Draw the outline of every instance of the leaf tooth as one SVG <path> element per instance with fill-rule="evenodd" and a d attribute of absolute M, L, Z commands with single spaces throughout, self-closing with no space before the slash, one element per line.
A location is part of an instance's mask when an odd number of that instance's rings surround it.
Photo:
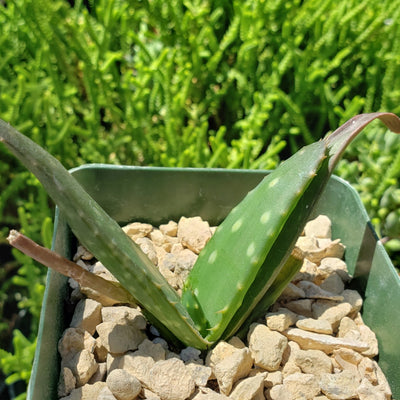
<path fill-rule="evenodd" d="M 286 217 L 288 213 L 288 210 L 284 210 L 280 212 L 280 216 L 282 217 Z"/>
<path fill-rule="evenodd" d="M 260 262 L 260 257 L 258 256 L 254 256 L 253 258 L 252 256 L 250 263 L 251 261 L 251 264 L 255 266 L 256 264 L 257 266 Z"/>
<path fill-rule="evenodd" d="M 219 314 L 224 314 L 228 311 L 229 307 L 227 304 L 225 307 L 215 313 Z"/>
<path fill-rule="evenodd" d="M 219 323 L 213 327 L 209 328 L 207 328 L 207 331 L 211 332 L 210 333 L 210 334 L 214 332 L 219 330 L 220 329 L 220 325 L 222 324 Z"/>

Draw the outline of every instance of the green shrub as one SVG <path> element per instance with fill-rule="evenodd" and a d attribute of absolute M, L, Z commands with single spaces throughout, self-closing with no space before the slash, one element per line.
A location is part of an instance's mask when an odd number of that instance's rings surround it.
<path fill-rule="evenodd" d="M 13 332 L 13 341 L 14 353 L 10 353 L 0 348 L 0 367 L 8 376 L 5 381 L 6 383 L 10 385 L 20 381 L 24 381 L 28 382 L 30 375 L 30 371 L 32 367 L 32 362 L 36 345 L 36 340 L 31 341 L 24 336 L 19 330 L 15 329 Z M 20 393 L 14 400 L 24 400 L 26 397 L 26 393 Z"/>
<path fill-rule="evenodd" d="M 187 1 L 109 0 L 89 1 L 87 7 L 80 1 L 17 0 L 0 2 L 0 117 L 30 136 L 69 168 L 88 162 L 143 165 L 238 168 L 273 168 L 304 144 L 310 143 L 357 113 L 383 110 L 400 114 L 400 88 L 399 64 L 400 0 L 373 0 L 337 2 L 329 0 L 283 1 L 243 0 L 228 1 L 198 0 Z M 49 244 L 53 207 L 35 179 L 16 165 L 16 161 L 2 147 L 0 155 L 0 244 L 4 242 L 8 227 L 22 227 L 24 233 L 39 242 Z M 372 133 L 357 142 L 363 149 L 358 160 L 351 152 L 339 171 L 349 178 L 360 161 L 366 170 L 358 186 L 366 203 L 379 202 L 389 189 L 373 173 L 377 160 L 389 166 L 396 158 L 396 141 L 388 145 Z M 21 267 L 17 275 L 0 282 L 0 289 L 7 290 L 11 278 L 19 289 L 10 295 L 33 315 L 29 341 L 34 341 L 44 282 L 44 269 L 17 255 Z M 376 203 L 371 209 L 377 226 L 386 226 L 386 219 L 394 209 L 382 216 Z M 399 173 L 394 166 L 384 182 L 394 182 Z"/>

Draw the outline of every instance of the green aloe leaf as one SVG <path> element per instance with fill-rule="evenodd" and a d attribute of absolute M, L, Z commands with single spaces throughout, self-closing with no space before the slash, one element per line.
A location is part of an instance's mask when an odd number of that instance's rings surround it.
<path fill-rule="evenodd" d="M 49 195 L 61 210 L 73 232 L 80 242 L 104 264 L 141 306 L 151 321 L 163 332 L 171 332 L 173 336 L 169 335 L 171 339 L 177 338 L 187 345 L 200 348 L 206 348 L 209 343 L 200 336 L 186 310 L 181 304 L 177 294 L 138 246 L 125 234 L 121 228 L 88 194 L 59 162 L 38 145 L 0 119 L 0 140 L 40 181 Z"/>
<path fill-rule="evenodd" d="M 272 304 L 288 282 L 287 275 L 296 273 L 301 264 L 289 259 L 295 243 L 346 146 L 369 123 L 378 117 L 394 132 L 400 133 L 400 120 L 396 115 L 389 113 L 373 113 L 360 115 L 353 118 L 325 139 L 305 147 L 283 163 L 260 183 L 225 219 L 200 255 L 185 284 L 182 297 L 182 302 L 188 310 L 200 332 L 211 342 L 232 336 L 245 321 L 249 322 Z"/>

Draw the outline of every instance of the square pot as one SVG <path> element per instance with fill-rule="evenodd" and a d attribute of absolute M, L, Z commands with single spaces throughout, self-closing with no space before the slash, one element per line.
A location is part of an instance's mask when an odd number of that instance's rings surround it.
<path fill-rule="evenodd" d="M 146 222 L 156 225 L 183 217 L 200 216 L 212 225 L 218 225 L 233 207 L 252 189 L 257 185 L 268 172 L 257 170 L 189 169 L 145 167 L 132 167 L 92 164 L 73 169 L 71 173 L 100 205 L 120 224 L 136 221 Z M 369 218 L 355 190 L 343 180 L 334 176 L 330 180 L 312 216 L 324 214 L 333 220 L 333 238 L 340 238 L 346 247 L 345 259 L 350 273 L 354 276 L 352 287 L 360 292 L 364 299 L 362 314 L 365 323 L 376 333 L 379 343 L 379 364 L 386 375 L 395 398 L 400 396 L 400 347 L 397 336 L 400 332 L 400 279 L 370 223 Z M 57 342 L 69 322 L 64 320 L 64 301 L 67 297 L 67 278 L 49 270 L 42 308 L 37 347 L 28 392 L 28 400 L 47 399 L 57 399 L 57 388 L 60 360 L 57 350 Z M 52 249 L 69 258 L 76 243 L 62 215 L 57 210 Z"/>

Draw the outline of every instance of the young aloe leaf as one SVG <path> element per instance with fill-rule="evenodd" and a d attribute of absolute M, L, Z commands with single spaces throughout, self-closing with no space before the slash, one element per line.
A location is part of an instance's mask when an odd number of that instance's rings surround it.
<path fill-rule="evenodd" d="M 262 297 L 275 279 L 279 271 L 289 256 L 306 220 L 308 214 L 301 215 L 296 206 L 302 198 L 311 182 L 316 178 L 327 157 L 325 144 L 321 141 L 309 146 L 288 159 L 269 175 L 236 206 L 218 228 L 199 256 L 184 286 L 182 300 L 202 334 L 210 341 L 217 341 L 242 304 L 247 304 L 249 308 L 241 310 L 247 314 Z M 289 227 L 287 223 L 288 219 L 296 217 L 299 221 Z M 314 203 L 314 196 L 309 200 Z M 311 204 L 305 204 L 310 208 Z"/>
<path fill-rule="evenodd" d="M 265 315 L 265 311 L 273 304 L 274 304 L 284 289 L 291 281 L 299 271 L 304 261 L 304 254 L 299 248 L 295 247 L 291 254 L 279 271 L 277 276 L 260 301 L 259 300 L 249 316 L 246 318 L 244 313 L 237 312 L 220 338 L 227 339 L 234 335 L 238 336 L 244 339 L 248 332 L 249 327 L 251 323 Z"/>
<path fill-rule="evenodd" d="M 260 307 L 269 307 L 283 288 L 286 281 L 284 270 L 294 274 L 300 265 L 289 258 L 297 239 L 309 217 L 317 200 L 322 192 L 340 156 L 347 145 L 363 127 L 376 118 L 380 118 L 393 132 L 400 132 L 400 119 L 393 114 L 387 113 L 363 114 L 352 119 L 324 140 L 305 147 L 283 163 L 260 183 L 228 216 L 215 233 L 199 257 L 185 284 L 182 299 L 200 332 L 211 342 L 231 336 L 244 322 L 252 319 L 260 311 Z"/>
<path fill-rule="evenodd" d="M 246 297 L 221 337 L 226 338 L 232 336 L 239 327 L 242 331 L 258 318 L 275 302 L 277 298 L 301 267 L 303 259 L 300 250 L 295 248 L 287 260 L 287 255 L 291 250 L 300 234 L 328 180 L 329 174 L 329 159 L 325 158 L 316 176 L 312 180 L 287 220 L 285 226 L 280 233 L 270 253 L 270 256 L 266 258 L 249 292 L 250 295 Z M 263 276 L 267 276 L 267 271 L 275 266 L 278 273 L 277 278 L 263 286 Z M 260 293 L 261 299 L 254 299 L 251 293 Z M 283 248 L 282 243 L 289 244 L 288 248 Z M 289 251 L 285 256 L 282 251 Z M 306 153 L 309 146 L 303 149 Z"/>
<path fill-rule="evenodd" d="M 159 328 L 165 332 L 169 331 L 186 345 L 205 349 L 209 344 L 195 328 L 193 322 L 185 309 L 180 302 L 177 294 L 137 245 L 124 233 L 120 227 L 88 194 L 58 161 L 38 145 L 0 119 L 0 139 L 9 149 L 41 182 L 47 192 L 61 210 L 73 232 L 80 242 L 103 263 L 142 307 L 149 317 Z"/>

